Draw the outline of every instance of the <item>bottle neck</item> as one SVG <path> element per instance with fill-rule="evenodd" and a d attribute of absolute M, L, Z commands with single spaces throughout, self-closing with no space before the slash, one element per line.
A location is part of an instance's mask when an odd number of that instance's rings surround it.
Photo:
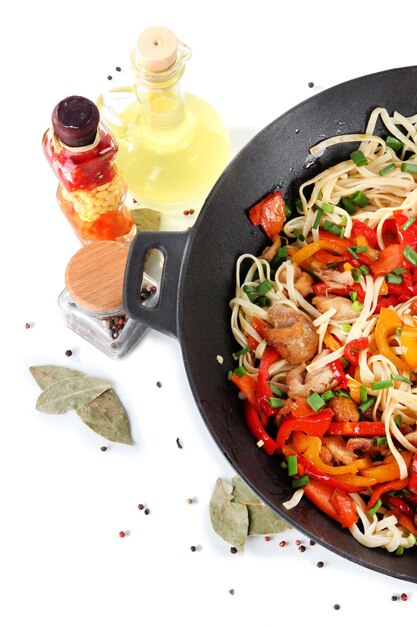
<path fill-rule="evenodd" d="M 184 117 L 185 110 L 183 90 L 179 80 L 175 84 L 163 88 L 150 86 L 149 83 L 139 82 L 137 89 L 137 93 L 141 106 L 141 119 L 142 123 L 156 129 L 169 129 L 179 124 Z"/>

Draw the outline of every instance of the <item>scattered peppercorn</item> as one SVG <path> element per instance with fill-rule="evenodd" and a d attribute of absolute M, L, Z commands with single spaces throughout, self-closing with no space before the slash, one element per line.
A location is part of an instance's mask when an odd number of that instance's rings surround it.
<path fill-rule="evenodd" d="M 401 600 L 403 601 L 407 601 L 408 599 L 408 595 L 406 593 L 402 593 L 401 596 Z"/>
<path fill-rule="evenodd" d="M 101 446 L 100 450 L 103 452 L 107 451 L 107 446 L 103 445 L 104 446 Z"/>
<path fill-rule="evenodd" d="M 158 381 L 157 380 L 156 386 L 159 388 L 163 387 L 162 386 L 162 382 Z"/>
<path fill-rule="evenodd" d="M 238 551 L 236 547 L 232 546 L 230 549 L 230 551 L 232 554 L 236 554 Z"/>
<path fill-rule="evenodd" d="M 143 504 L 138 504 L 138 508 L 139 510 L 143 510 L 145 508 Z"/>
<path fill-rule="evenodd" d="M 310 81 L 308 84 L 309 89 L 310 88 L 313 88 L 314 86 L 314 82 Z"/>
<path fill-rule="evenodd" d="M 176 441 L 178 448 L 181 449 L 183 448 L 182 443 L 178 437 L 176 440 Z"/>
<path fill-rule="evenodd" d="M 304 552 L 306 551 L 306 547 L 304 545 L 300 545 L 298 549 L 299 549 L 300 552 Z"/>
<path fill-rule="evenodd" d="M 138 201 L 134 198 L 133 197 L 132 201 L 135 205 L 137 202 Z"/>
<path fill-rule="evenodd" d="M 124 538 L 126 535 L 127 534 L 123 531 L 120 531 L 119 533 L 119 537 Z"/>
<path fill-rule="evenodd" d="M 107 80 L 110 80 L 108 81 L 112 80 L 113 77 L 110 75 L 108 75 L 107 78 Z"/>
<path fill-rule="evenodd" d="M 285 547 L 287 544 L 288 543 L 284 540 L 280 542 L 279 545 L 281 547 Z"/>
<path fill-rule="evenodd" d="M 230 589 L 229 592 L 230 595 L 234 595 L 235 594 L 235 590 L 234 589 Z"/>
<path fill-rule="evenodd" d="M 31 324 L 27 322 L 26 324 L 25 322 L 25 327 L 26 329 L 30 329 L 31 328 Z"/>
<path fill-rule="evenodd" d="M 396 595 L 392 595 L 391 599 L 392 601 L 396 601 L 398 600 L 398 596 Z"/>
<path fill-rule="evenodd" d="M 190 209 L 189 212 L 190 216 L 191 215 L 195 213 L 195 210 L 194 209 Z"/>
<path fill-rule="evenodd" d="M 310 540 L 310 545 L 312 546 L 316 545 L 316 542 L 314 540 Z"/>
<path fill-rule="evenodd" d="M 189 505 L 193 504 L 194 501 L 193 498 L 188 498 L 186 501 L 187 504 Z"/>
<path fill-rule="evenodd" d="M 341 608 L 339 604 L 335 604 L 333 608 L 336 610 L 340 610 L 340 608 Z"/>
<path fill-rule="evenodd" d="M 190 548 L 191 551 L 194 552 L 197 550 L 196 546 L 192 545 Z"/>
<path fill-rule="evenodd" d="M 322 568 L 324 567 L 324 563 L 322 561 L 318 561 L 320 562 L 317 562 L 317 566 L 318 568 Z"/>
<path fill-rule="evenodd" d="M 147 507 L 144 511 L 145 516 L 146 515 L 149 515 L 150 513 L 150 511 Z"/>
<path fill-rule="evenodd" d="M 65 356 L 70 357 L 71 357 L 73 353 L 72 350 L 69 349 L 65 351 Z"/>
<path fill-rule="evenodd" d="M 189 215 L 189 210 L 184 210 L 183 213 L 186 217 L 187 216 Z"/>
<path fill-rule="evenodd" d="M 295 542 L 295 545 L 300 546 L 301 544 L 301 540 L 297 539 Z"/>
<path fill-rule="evenodd" d="M 265 542 L 269 542 L 271 539 L 271 537 L 269 536 L 265 536 L 264 538 Z"/>
<path fill-rule="evenodd" d="M 121 71 L 121 67 L 120 66 L 116 66 L 115 69 L 118 73 L 119 72 Z"/>

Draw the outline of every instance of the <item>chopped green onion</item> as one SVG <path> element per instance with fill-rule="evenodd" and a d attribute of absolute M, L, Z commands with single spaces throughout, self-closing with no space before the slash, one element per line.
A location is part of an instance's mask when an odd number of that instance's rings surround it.
<path fill-rule="evenodd" d="M 295 237 L 301 241 L 305 241 L 305 238 L 301 231 L 298 229 L 296 228 L 292 230 L 292 233 L 294 236 Z"/>
<path fill-rule="evenodd" d="M 242 366 L 238 366 L 237 368 L 232 371 L 232 374 L 236 374 L 239 378 L 241 378 L 247 374 L 247 373 L 246 369 Z"/>
<path fill-rule="evenodd" d="M 362 303 L 358 301 L 354 301 L 352 305 L 352 310 L 358 312 L 362 310 L 364 306 L 363 303 Z"/>
<path fill-rule="evenodd" d="M 417 174 L 417 163 L 406 162 L 402 162 L 400 167 L 401 171 L 407 173 L 413 174 L 413 175 Z"/>
<path fill-rule="evenodd" d="M 346 226 L 347 224 L 347 217 L 345 215 L 341 215 L 340 218 L 342 225 Z"/>
<path fill-rule="evenodd" d="M 362 274 L 366 275 L 370 273 L 370 270 L 368 266 L 364 264 L 362 264 L 359 268 Z"/>
<path fill-rule="evenodd" d="M 340 236 L 342 231 L 342 228 L 338 225 L 328 220 L 325 220 L 323 226 L 324 230 L 330 232 L 335 235 Z"/>
<path fill-rule="evenodd" d="M 403 255 L 412 265 L 417 266 L 417 254 L 410 245 L 406 245 L 403 251 Z"/>
<path fill-rule="evenodd" d="M 342 324 L 340 324 L 340 329 L 344 332 L 350 332 L 351 328 L 352 328 L 350 324 L 344 323 Z"/>
<path fill-rule="evenodd" d="M 276 270 L 286 258 L 287 256 L 287 250 L 285 246 L 278 249 L 277 253 L 274 258 L 271 262 L 270 265 L 272 269 Z"/>
<path fill-rule="evenodd" d="M 409 498 L 410 496 L 411 498 L 413 494 L 406 488 L 402 489 L 399 493 L 401 494 L 401 493 L 405 496 Z"/>
<path fill-rule="evenodd" d="M 308 476 L 306 475 L 292 481 L 291 485 L 293 489 L 297 489 L 301 487 L 303 487 L 309 484 L 310 480 Z"/>
<path fill-rule="evenodd" d="M 356 213 L 356 208 L 353 203 L 352 201 L 349 197 L 345 197 L 341 199 L 343 206 L 343 207 L 349 215 Z"/>
<path fill-rule="evenodd" d="M 357 268 L 352 268 L 351 271 L 352 276 L 355 283 L 359 283 L 362 275 L 361 271 Z"/>
<path fill-rule="evenodd" d="M 402 328 L 397 328 L 396 330 L 396 334 L 399 336 L 401 336 L 402 330 Z"/>
<path fill-rule="evenodd" d="M 321 395 L 321 398 L 326 402 L 330 400 L 335 397 L 335 393 L 331 390 L 328 390 Z"/>
<path fill-rule="evenodd" d="M 357 260 L 358 258 L 358 257 L 354 249 L 350 247 L 347 247 L 347 251 L 351 254 L 353 258 Z"/>
<path fill-rule="evenodd" d="M 394 274 L 389 273 L 385 275 L 386 281 L 386 282 L 392 284 L 402 284 L 403 280 L 402 277 Z"/>
<path fill-rule="evenodd" d="M 411 380 L 409 378 L 399 375 L 391 375 L 391 379 L 396 381 L 403 382 L 410 385 L 411 387 L 412 383 Z"/>
<path fill-rule="evenodd" d="M 259 296 L 265 296 L 273 287 L 273 283 L 270 281 L 266 279 L 261 283 L 257 286 L 256 290 Z"/>
<path fill-rule="evenodd" d="M 283 404 L 283 403 L 281 398 L 271 397 L 269 398 L 268 399 L 268 404 L 273 408 L 282 408 Z"/>
<path fill-rule="evenodd" d="M 282 461 L 280 465 L 282 469 L 287 469 L 288 466 L 285 460 L 283 461 Z"/>
<path fill-rule="evenodd" d="M 282 397 L 282 390 L 272 383 L 269 383 L 269 386 L 273 394 L 279 397 Z"/>
<path fill-rule="evenodd" d="M 375 397 L 371 397 L 365 402 L 361 404 L 358 408 L 358 410 L 362 413 L 363 413 L 374 405 L 376 401 L 376 399 Z"/>
<path fill-rule="evenodd" d="M 350 157 L 354 163 L 357 167 L 361 167 L 367 164 L 367 160 L 365 156 L 362 151 L 358 150 L 356 150 L 350 154 Z"/>
<path fill-rule="evenodd" d="M 404 552 L 405 549 L 403 545 L 399 545 L 395 551 L 395 553 L 397 556 L 401 556 L 405 553 Z"/>
<path fill-rule="evenodd" d="M 351 195 L 351 199 L 361 208 L 363 208 L 369 203 L 369 199 L 362 191 L 358 190 Z"/>
<path fill-rule="evenodd" d="M 325 402 L 320 396 L 318 393 L 314 393 L 308 397 L 307 398 L 307 402 L 314 411 L 317 412 L 322 408 L 325 406 Z"/>
<path fill-rule="evenodd" d="M 400 428 L 401 426 L 402 420 L 402 416 L 398 414 L 395 418 L 395 420 L 394 420 L 397 427 Z"/>
<path fill-rule="evenodd" d="M 322 211 L 323 211 L 330 214 L 333 213 L 334 209 L 334 205 L 332 204 L 323 202 L 321 206 Z"/>
<path fill-rule="evenodd" d="M 336 396 L 341 397 L 347 398 L 351 399 L 351 398 L 350 394 L 343 390 L 336 390 L 335 393 Z"/>
<path fill-rule="evenodd" d="M 288 476 L 292 476 L 297 474 L 297 457 L 294 455 L 292 455 L 287 457 L 288 469 Z"/>
<path fill-rule="evenodd" d="M 233 374 L 233 371 L 231 370 L 230 369 L 227 373 L 227 380 L 229 381 L 231 378 Z"/>
<path fill-rule="evenodd" d="M 238 360 L 240 356 L 250 351 L 250 348 L 247 346 L 236 352 L 232 354 L 232 356 L 234 360 Z"/>
<path fill-rule="evenodd" d="M 404 268 L 400 268 L 398 269 L 394 269 L 392 273 L 396 275 L 401 275 L 405 273 L 406 271 L 406 269 Z"/>
<path fill-rule="evenodd" d="M 257 300 L 257 304 L 261 307 L 267 307 L 271 306 L 271 301 L 270 299 L 265 297 L 266 296 L 260 296 Z"/>
<path fill-rule="evenodd" d="M 243 292 L 247 294 L 256 293 L 257 291 L 257 286 L 244 284 L 246 285 L 243 286 Z"/>
<path fill-rule="evenodd" d="M 347 358 L 346 357 L 342 357 L 341 359 L 342 365 L 344 368 L 349 366 L 349 362 Z"/>
<path fill-rule="evenodd" d="M 288 218 L 291 216 L 292 211 L 290 207 L 286 204 L 284 204 L 284 207 L 285 217 Z"/>
<path fill-rule="evenodd" d="M 386 175 L 387 174 L 396 168 L 396 166 L 394 163 L 390 163 L 379 171 L 379 175 L 382 176 Z"/>
<path fill-rule="evenodd" d="M 350 299 L 354 302 L 357 301 L 358 295 L 359 294 L 355 291 L 352 291 L 348 294 L 350 295 Z"/>
<path fill-rule="evenodd" d="M 261 439 L 257 441 L 257 445 L 259 449 L 260 448 L 264 445 L 264 441 Z"/>
<path fill-rule="evenodd" d="M 279 248 L 277 254 L 280 258 L 286 258 L 287 256 L 287 250 L 286 246 Z"/>
<path fill-rule="evenodd" d="M 404 146 L 403 142 L 402 142 L 396 138 L 391 136 L 387 136 L 386 141 L 385 139 L 386 145 L 394 150 L 399 150 Z"/>
<path fill-rule="evenodd" d="M 363 403 L 367 402 L 368 399 L 367 388 L 365 385 L 360 385 L 360 399 L 361 403 Z"/>
<path fill-rule="evenodd" d="M 360 253 L 365 253 L 368 251 L 368 247 L 366 246 L 352 246 L 352 248 L 355 252 Z"/>
<path fill-rule="evenodd" d="M 318 209 L 314 223 L 312 227 L 313 229 L 317 229 L 319 227 L 321 219 L 323 214 L 323 210 L 322 209 Z"/>
<path fill-rule="evenodd" d="M 343 227 L 341 229 L 340 235 L 340 239 L 342 239 L 343 241 L 345 234 L 346 229 L 347 228 Z"/>
<path fill-rule="evenodd" d="M 416 216 L 412 216 L 401 226 L 401 230 L 406 231 L 416 220 Z"/>
<path fill-rule="evenodd" d="M 370 508 L 368 512 L 372 518 L 382 505 L 382 500 L 379 498 L 375 505 L 371 508 Z"/>
<path fill-rule="evenodd" d="M 327 264 L 327 268 L 330 269 L 337 268 L 338 264 L 337 262 L 335 262 Z"/>
<path fill-rule="evenodd" d="M 376 446 L 380 446 L 388 444 L 387 443 L 387 438 L 385 437 L 378 437 L 374 439 L 374 443 Z"/>
<path fill-rule="evenodd" d="M 297 209 L 302 209 L 303 207 L 302 202 L 300 198 L 296 198 L 295 203 Z"/>

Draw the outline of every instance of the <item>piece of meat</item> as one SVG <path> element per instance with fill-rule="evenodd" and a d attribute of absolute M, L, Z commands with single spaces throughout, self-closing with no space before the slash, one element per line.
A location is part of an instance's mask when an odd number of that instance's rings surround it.
<path fill-rule="evenodd" d="M 278 250 L 281 246 L 281 239 L 279 235 L 277 235 L 272 244 L 272 245 L 265 247 L 260 257 L 261 258 L 267 260 L 269 264 L 273 261 L 278 252 Z"/>
<path fill-rule="evenodd" d="M 346 271 L 340 272 L 336 270 L 328 269 L 315 269 L 315 274 L 324 282 L 331 288 L 339 288 L 352 285 L 354 281 L 351 271 Z"/>
<path fill-rule="evenodd" d="M 334 461 L 339 464 L 346 465 L 353 463 L 357 458 L 353 451 L 348 449 L 346 443 L 342 437 L 336 436 L 329 436 L 323 438 L 323 444 L 330 452 Z"/>
<path fill-rule="evenodd" d="M 290 307 L 280 304 L 276 304 L 269 309 L 268 314 L 270 320 L 274 328 L 283 328 L 291 326 L 297 322 L 300 318 L 304 317 L 297 311 Z"/>
<path fill-rule="evenodd" d="M 332 318 L 334 320 L 348 320 L 356 318 L 360 315 L 360 312 L 352 309 L 352 303 L 350 299 L 339 296 L 317 296 L 312 300 L 312 304 L 318 309 L 320 313 L 324 313 L 333 308 L 337 309 Z"/>
<path fill-rule="evenodd" d="M 300 396 L 306 398 L 312 393 L 318 393 L 320 394 L 337 386 L 338 381 L 335 377 L 331 368 L 327 365 L 312 373 L 307 373 L 304 378 L 304 373 L 306 369 L 305 362 L 297 367 L 287 372 L 286 381 L 288 389 L 287 393 L 288 397 L 293 398 Z M 312 362 L 326 355 L 329 351 L 325 350 L 314 358 Z"/>
<path fill-rule="evenodd" d="M 279 328 L 269 328 L 264 330 L 264 337 L 268 344 L 279 352 L 282 357 L 292 364 L 299 364 L 306 361 L 310 361 L 316 353 L 319 342 L 319 338 L 314 327 L 308 319 L 304 317 L 300 317 L 295 323 L 290 326 Z"/>
<path fill-rule="evenodd" d="M 352 452 L 358 451 L 372 455 L 379 454 L 383 456 L 387 456 L 390 452 L 389 448 L 386 444 L 380 445 L 375 445 L 375 441 L 374 438 L 356 437 L 351 437 L 347 442 L 346 449 Z"/>
<path fill-rule="evenodd" d="M 333 459 L 332 455 L 329 449 L 324 446 L 322 446 L 320 450 L 319 456 L 323 462 L 331 466 Z"/>
<path fill-rule="evenodd" d="M 328 404 L 330 408 L 334 411 L 334 415 L 333 420 L 336 422 L 355 422 L 359 421 L 359 414 L 356 403 L 352 399 L 343 397 L 336 396 L 330 400 Z"/>
<path fill-rule="evenodd" d="M 304 298 L 314 292 L 312 287 L 314 280 L 313 276 L 310 274 L 301 270 L 299 266 L 293 263 L 294 271 L 294 287 Z M 287 272 L 285 267 L 279 276 L 280 282 L 285 283 L 287 279 Z"/>

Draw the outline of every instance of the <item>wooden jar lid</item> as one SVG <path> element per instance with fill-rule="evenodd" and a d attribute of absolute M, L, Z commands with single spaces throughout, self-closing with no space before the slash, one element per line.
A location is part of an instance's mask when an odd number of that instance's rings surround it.
<path fill-rule="evenodd" d="M 70 259 L 65 272 L 65 281 L 68 292 L 77 305 L 93 313 L 103 313 L 120 310 L 123 303 L 123 281 L 128 252 L 128 248 L 121 243 L 112 241 L 102 241 L 88 244 L 83 247 Z"/>
<path fill-rule="evenodd" d="M 151 72 L 161 72 L 166 70 L 174 64 L 177 58 L 178 40 L 174 32 L 167 28 L 158 26 L 154 26 L 146 29 L 139 35 L 137 42 L 137 49 L 139 53 L 141 65 L 147 70 Z"/>

